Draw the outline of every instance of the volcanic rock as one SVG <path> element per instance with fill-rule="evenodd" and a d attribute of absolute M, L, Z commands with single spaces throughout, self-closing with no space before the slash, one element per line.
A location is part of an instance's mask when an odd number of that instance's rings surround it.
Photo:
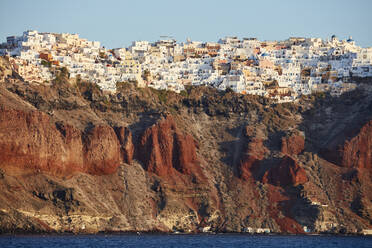
<path fill-rule="evenodd" d="M 322 150 L 322 155 L 328 160 L 340 166 L 352 168 L 361 168 L 372 169 L 372 121 L 369 121 L 358 130 L 353 131 L 350 133 L 356 133 L 350 138 L 346 138 L 341 144 L 339 143 L 334 144 L 332 143 L 326 148 Z"/>
<path fill-rule="evenodd" d="M 264 184 L 265 183 L 269 183 L 275 185 L 284 187 L 289 185 L 293 185 L 295 186 L 299 184 L 303 184 L 307 182 L 308 178 L 304 169 L 300 167 L 296 161 L 290 156 L 285 156 L 282 160 L 279 165 L 274 167 L 266 172 L 262 180 Z"/>
<path fill-rule="evenodd" d="M 305 140 L 303 136 L 298 134 L 293 134 L 288 137 L 283 137 L 281 141 L 281 152 L 284 154 L 289 155 L 291 156 L 300 154 L 304 149 L 305 144 Z"/>
<path fill-rule="evenodd" d="M 77 129 L 70 125 L 59 122 L 54 123 L 47 114 L 37 111 L 26 112 L 21 110 L 10 110 L 2 109 L 0 112 L 0 152 L 1 156 L 0 165 L 2 167 L 17 169 L 21 168 L 25 170 L 40 171 L 54 175 L 66 175 L 73 174 L 77 172 L 84 172 L 94 174 L 109 174 L 114 172 L 120 163 L 120 156 L 119 143 L 113 130 L 108 126 L 101 126 L 93 127 L 85 133 Z"/>
<path fill-rule="evenodd" d="M 197 144 L 191 135 L 181 133 L 177 128 L 174 120 L 172 116 L 168 115 L 165 119 L 163 119 L 145 131 L 141 138 L 137 150 L 138 152 L 137 159 L 142 162 L 145 169 L 150 172 L 157 174 L 157 175 L 166 177 L 175 173 L 176 171 L 187 175 L 196 174 L 200 174 L 199 162 L 197 158 L 196 151 Z"/>
<path fill-rule="evenodd" d="M 128 127 L 124 127 L 120 126 L 122 127 L 115 127 L 114 129 L 119 141 L 121 148 L 121 152 L 123 161 L 129 164 L 132 162 L 134 153 L 134 146 L 132 142 L 132 134 Z"/>

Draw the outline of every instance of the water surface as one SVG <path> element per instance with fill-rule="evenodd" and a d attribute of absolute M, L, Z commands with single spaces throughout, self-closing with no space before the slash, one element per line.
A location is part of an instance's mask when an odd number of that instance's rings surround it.
<path fill-rule="evenodd" d="M 42 248 L 47 247 L 58 248 L 63 247 L 67 247 L 71 248 L 76 247 L 108 247 L 112 248 L 121 247 L 143 247 L 147 248 L 156 247 L 172 248 L 193 247 L 212 247 L 216 248 L 223 247 L 233 248 L 238 247 L 251 247 L 255 248 L 268 247 L 294 247 L 298 248 L 303 247 L 324 247 L 331 248 L 333 247 L 372 248 L 372 237 L 364 236 L 359 237 L 355 236 L 263 236 L 235 234 L 199 235 L 128 235 L 123 235 L 35 235 L 18 235 L 0 236 L 0 248 L 17 247 Z"/>

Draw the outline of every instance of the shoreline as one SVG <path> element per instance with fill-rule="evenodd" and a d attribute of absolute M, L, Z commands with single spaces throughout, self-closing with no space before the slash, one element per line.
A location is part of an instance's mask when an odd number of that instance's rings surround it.
<path fill-rule="evenodd" d="M 219 235 L 234 235 L 257 236 L 299 236 L 320 236 L 325 237 L 329 236 L 338 237 L 372 237 L 372 235 L 357 233 L 303 233 L 299 234 L 281 233 L 259 233 L 237 232 L 192 232 L 188 233 L 184 232 L 173 232 L 147 231 L 143 232 L 133 231 L 101 231 L 96 233 L 90 232 L 80 232 L 76 233 L 72 232 L 14 232 L 0 233 L 0 237 L 11 236 L 107 236 L 139 236 L 144 235 L 148 236 L 169 235 L 189 236 L 200 235 L 204 236 Z"/>

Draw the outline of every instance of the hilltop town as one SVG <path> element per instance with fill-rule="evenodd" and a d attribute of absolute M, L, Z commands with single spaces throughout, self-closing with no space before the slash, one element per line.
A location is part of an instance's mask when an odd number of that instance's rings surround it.
<path fill-rule="evenodd" d="M 150 87 L 162 90 L 171 90 L 179 93 L 188 85 L 205 85 L 224 90 L 229 88 L 237 93 L 258 95 L 271 98 L 279 102 L 291 102 L 303 95 L 326 91 L 338 96 L 357 87 L 352 78 L 372 77 L 372 48 L 362 48 L 356 45 L 353 39 L 341 40 L 334 36 L 329 39 L 293 37 L 283 41 L 260 41 L 255 38 L 224 37 L 217 42 L 198 42 L 188 40 L 184 43 L 178 43 L 173 39 L 166 39 L 151 43 L 147 41 L 135 41 L 127 48 L 108 49 L 101 46 L 100 42 L 83 39 L 76 34 L 39 33 L 38 31 L 26 31 L 20 36 L 10 36 L 5 43 L 0 44 L 0 55 L 8 57 L 14 70 L 26 81 L 42 84 L 46 84 L 55 77 L 51 68 L 56 67 L 66 67 L 70 78 L 89 81 L 98 85 L 102 90 L 115 92 L 118 83 L 125 82 L 135 83 L 139 87 Z"/>

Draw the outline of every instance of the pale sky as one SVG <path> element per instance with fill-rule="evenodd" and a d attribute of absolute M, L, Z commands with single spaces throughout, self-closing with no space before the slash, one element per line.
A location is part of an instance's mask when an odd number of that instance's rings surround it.
<path fill-rule="evenodd" d="M 78 33 L 80 37 L 99 41 L 108 48 L 127 47 L 133 40 L 143 40 L 156 41 L 163 35 L 173 36 L 177 41 L 182 42 L 189 38 L 200 41 L 216 41 L 223 36 L 256 37 L 261 40 L 284 40 L 291 36 L 298 36 L 327 38 L 334 34 L 341 39 L 345 39 L 352 35 L 358 46 L 367 47 L 372 46 L 372 0 L 265 0 L 261 1 L 239 0 L 186 0 L 182 1 L 172 0 L 120 0 L 59 0 L 0 0 L 0 42 L 5 42 L 7 36 L 14 35 L 21 35 L 23 31 L 31 29 L 43 32 L 60 32 Z"/>

